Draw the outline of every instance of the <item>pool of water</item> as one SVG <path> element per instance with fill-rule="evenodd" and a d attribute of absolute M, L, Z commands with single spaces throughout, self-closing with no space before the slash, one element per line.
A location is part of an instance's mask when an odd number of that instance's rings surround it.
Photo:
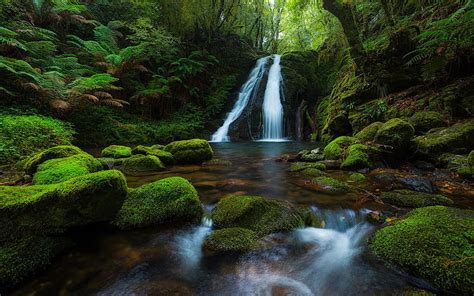
<path fill-rule="evenodd" d="M 103 225 L 73 235 L 77 246 L 72 250 L 58 259 L 47 270 L 11 294 L 16 295 L 399 295 L 405 290 L 416 286 L 427 287 L 422 281 L 407 276 L 396 270 L 388 269 L 371 257 L 366 248 L 366 240 L 376 228 L 365 222 L 364 215 L 371 210 L 396 211 L 371 201 L 360 192 L 339 196 L 330 196 L 318 193 L 307 186 L 311 179 L 289 172 L 289 163 L 277 160 L 284 154 L 316 148 L 317 144 L 285 142 L 279 143 L 254 142 L 250 143 L 214 143 L 215 159 L 213 163 L 200 166 L 176 166 L 158 174 L 128 177 L 130 188 L 167 177 L 179 175 L 190 180 L 197 189 L 208 212 L 218 200 L 229 195 L 260 195 L 270 198 L 286 200 L 311 207 L 315 214 L 324 219 L 325 229 L 306 228 L 283 234 L 274 234 L 264 238 L 265 249 L 238 256 L 234 255 L 217 256 L 204 253 L 201 247 L 204 239 L 212 230 L 212 221 L 206 219 L 199 225 L 180 228 L 162 226 L 123 232 L 119 232 Z M 347 172 L 329 172 L 334 178 L 347 179 Z M 377 184 L 369 184 L 369 190 L 376 190 Z"/>

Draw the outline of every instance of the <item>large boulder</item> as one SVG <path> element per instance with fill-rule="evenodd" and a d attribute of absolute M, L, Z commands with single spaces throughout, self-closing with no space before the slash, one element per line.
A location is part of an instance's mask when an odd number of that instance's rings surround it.
<path fill-rule="evenodd" d="M 33 177 L 33 184 L 39 185 L 60 183 L 79 176 L 97 172 L 103 169 L 103 163 L 86 153 L 81 153 L 68 157 L 64 158 L 50 159 L 39 165 L 36 172 Z"/>
<path fill-rule="evenodd" d="M 393 224 L 379 230 L 371 243 L 371 248 L 375 254 L 383 259 L 388 263 L 402 267 L 405 271 L 425 279 L 442 291 L 455 295 L 474 295 L 474 246 L 473 242 L 474 216 L 474 211 L 457 209 L 441 206 L 434 206 L 414 210 L 404 217 Z"/>
<path fill-rule="evenodd" d="M 112 170 L 90 174 L 73 178 L 60 184 L 48 185 L 18 186 L 0 186 L 0 241 L 6 239 L 20 235 L 32 234 L 36 235 L 43 234 L 54 234 L 61 233 L 69 228 L 104 221 L 112 220 L 121 207 L 127 194 L 127 187 L 125 178 L 121 172 Z"/>
<path fill-rule="evenodd" d="M 169 144 L 164 147 L 164 151 L 170 152 L 174 157 L 177 163 L 184 164 L 200 164 L 208 160 L 212 159 L 213 155 L 213 151 L 208 141 L 201 139 L 195 139 L 191 140 L 176 141 Z"/>
<path fill-rule="evenodd" d="M 286 202 L 267 199 L 259 196 L 232 196 L 221 199 L 216 206 L 212 213 L 212 218 L 216 229 L 231 228 L 237 227 L 249 229 L 253 231 L 260 237 L 271 233 L 283 231 L 289 231 L 296 228 L 304 226 L 308 213 Z"/>
<path fill-rule="evenodd" d="M 132 150 L 130 147 L 118 145 L 112 145 L 107 147 L 102 150 L 102 157 L 108 157 L 116 159 L 125 158 L 132 156 Z"/>
<path fill-rule="evenodd" d="M 146 155 L 150 155 L 158 157 L 163 163 L 167 165 L 171 165 L 174 164 L 174 159 L 173 155 L 169 152 L 162 150 L 163 147 L 159 145 L 158 146 L 156 145 L 147 147 L 147 146 L 140 145 L 132 149 L 132 154 L 137 155 L 137 154 Z"/>
<path fill-rule="evenodd" d="M 158 157 L 150 155 L 135 155 L 131 157 L 124 159 L 121 168 L 121 170 L 127 174 L 135 174 L 155 172 L 161 171 L 165 169 L 164 165 Z"/>
<path fill-rule="evenodd" d="M 363 144 L 352 144 L 347 150 L 347 155 L 345 159 L 341 165 L 341 169 L 351 170 L 355 170 L 374 167 L 375 161 L 374 163 L 375 156 L 378 152 L 376 149 Z"/>
<path fill-rule="evenodd" d="M 443 115 L 437 112 L 429 111 L 416 112 L 411 118 L 410 116 L 409 120 L 410 124 L 414 127 L 416 134 L 423 134 L 434 128 L 442 127 L 446 126 Z"/>
<path fill-rule="evenodd" d="M 326 159 L 331 160 L 343 159 L 345 150 L 351 145 L 356 143 L 359 141 L 355 138 L 346 136 L 342 136 L 337 138 L 332 141 L 325 147 L 323 152 Z"/>
<path fill-rule="evenodd" d="M 56 146 L 37 153 L 32 155 L 19 163 L 20 168 L 24 170 L 28 174 L 33 175 L 36 171 L 38 166 L 44 162 L 51 159 L 64 158 L 79 154 L 86 153 L 77 147 L 69 145 L 63 146 Z"/>
<path fill-rule="evenodd" d="M 137 228 L 168 223 L 176 223 L 181 224 L 197 222 L 201 219 L 203 213 L 202 206 L 197 191 L 186 179 L 179 177 L 170 177 L 144 185 L 136 189 L 132 189 L 113 223 L 122 229 L 128 229 Z"/>
<path fill-rule="evenodd" d="M 417 148 L 417 151 L 423 156 L 429 158 L 435 158 L 442 154 L 448 152 L 453 153 L 468 154 L 474 147 L 474 119 L 463 123 L 458 123 L 450 127 L 446 128 L 433 130 L 423 136 L 419 136 L 413 139 L 413 141 Z"/>
<path fill-rule="evenodd" d="M 356 134 L 354 136 L 356 139 L 362 142 L 368 142 L 373 141 L 379 129 L 383 126 L 383 122 L 374 122 L 364 128 Z"/>
<path fill-rule="evenodd" d="M 386 192 L 382 193 L 380 197 L 381 200 L 390 204 L 403 207 L 422 207 L 438 205 L 443 205 L 448 206 L 453 204 L 452 200 L 445 196 L 440 194 L 434 194 L 419 192 L 408 190 L 393 190 L 395 191 Z"/>
<path fill-rule="evenodd" d="M 236 227 L 231 228 L 227 228 L 215 230 L 211 234 L 206 237 L 204 244 L 204 249 L 213 253 L 241 253 L 251 251 L 259 247 L 258 238 L 255 232 L 251 230 L 246 228 Z"/>
<path fill-rule="evenodd" d="M 415 131 L 412 125 L 406 121 L 396 118 L 388 121 L 381 126 L 376 135 L 374 139 L 377 143 L 388 146 L 392 147 L 395 157 L 398 158 L 400 154 L 407 151 L 410 146 L 410 142 L 414 135 Z"/>

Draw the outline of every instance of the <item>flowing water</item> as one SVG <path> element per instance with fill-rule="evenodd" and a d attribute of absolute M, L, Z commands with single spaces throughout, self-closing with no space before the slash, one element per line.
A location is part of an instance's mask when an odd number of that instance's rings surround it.
<path fill-rule="evenodd" d="M 264 97 L 263 106 L 263 135 L 262 140 L 267 141 L 283 141 L 283 107 L 281 101 L 281 86 L 282 78 L 280 62 L 282 56 L 278 55 L 273 55 L 274 62 L 269 71 L 269 75 Z"/>
<path fill-rule="evenodd" d="M 105 225 L 81 231 L 74 235 L 76 247 L 58 259 L 44 272 L 15 291 L 14 295 L 351 295 L 398 295 L 418 282 L 396 271 L 385 268 L 367 252 L 366 240 L 376 228 L 364 221 L 365 214 L 373 210 L 388 210 L 378 204 L 369 202 L 360 203 L 360 194 L 356 193 L 338 196 L 327 196 L 312 190 L 308 178 L 289 172 L 289 163 L 274 161 L 282 154 L 318 146 L 298 143 L 225 143 L 213 144 L 217 162 L 200 166 L 176 166 L 167 171 L 152 175 L 128 177 L 129 186 L 134 187 L 170 176 L 180 175 L 188 179 L 195 185 L 205 206 L 205 210 L 209 213 L 220 198 L 233 194 L 250 194 L 291 201 L 296 204 L 309 206 L 318 218 L 324 221 L 324 228 L 302 228 L 289 233 L 272 234 L 263 239 L 265 248 L 243 255 L 212 256 L 201 249 L 206 236 L 213 231 L 211 220 L 206 217 L 200 225 L 184 227 L 160 226 L 129 231 L 116 231 Z M 347 173 L 330 173 L 335 178 L 347 180 Z"/>
<path fill-rule="evenodd" d="M 238 98 L 230 113 L 228 113 L 226 118 L 222 126 L 212 135 L 211 140 L 213 142 L 228 142 L 229 140 L 228 132 L 231 125 L 234 122 L 240 117 L 247 106 L 249 102 L 252 97 L 257 91 L 265 72 L 265 67 L 270 57 L 268 56 L 258 60 L 256 65 L 250 74 L 247 80 L 240 90 Z"/>

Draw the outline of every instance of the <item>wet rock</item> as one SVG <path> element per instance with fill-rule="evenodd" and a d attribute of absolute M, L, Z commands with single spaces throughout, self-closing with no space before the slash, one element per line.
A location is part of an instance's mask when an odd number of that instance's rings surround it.
<path fill-rule="evenodd" d="M 324 160 L 324 161 L 317 162 L 324 165 L 325 165 L 326 169 L 332 170 L 336 170 L 340 168 L 341 164 L 341 161 L 339 160 Z"/>
<path fill-rule="evenodd" d="M 413 126 L 409 123 L 399 118 L 395 118 L 388 121 L 381 126 L 376 135 L 374 139 L 376 143 L 387 146 L 392 147 L 393 154 L 390 157 L 395 159 L 404 157 L 406 156 L 402 154 L 407 151 L 410 145 L 410 142 L 414 135 L 414 130 Z"/>
<path fill-rule="evenodd" d="M 443 115 L 437 112 L 429 111 L 416 112 L 408 121 L 414 127 L 416 134 L 423 134 L 434 128 L 437 128 L 446 126 Z"/>
<path fill-rule="evenodd" d="M 370 172 L 373 177 L 382 187 L 392 189 L 408 189 L 420 192 L 433 193 L 435 189 L 433 184 L 431 180 L 427 178 L 420 176 L 405 174 L 401 174 L 394 170 L 377 169 Z"/>
<path fill-rule="evenodd" d="M 338 195 L 347 193 L 351 191 L 350 187 L 344 182 L 325 176 L 313 178 L 312 183 L 316 185 L 316 190 L 322 193 L 332 195 Z"/>
<path fill-rule="evenodd" d="M 247 228 L 235 227 L 231 228 L 227 228 L 215 230 L 211 234 L 206 237 L 204 244 L 204 249 L 208 252 L 215 254 L 222 253 L 241 253 L 251 251 L 255 249 L 259 246 L 257 234 L 253 231 Z"/>
<path fill-rule="evenodd" d="M 472 231 L 474 227 L 474 211 L 457 209 L 441 206 L 435 206 L 416 209 L 394 223 L 377 231 L 370 245 L 371 251 L 391 265 L 397 265 L 407 272 L 425 279 L 443 292 L 461 295 L 474 295 L 474 287 L 473 283 L 474 275 L 473 261 L 474 247 L 472 243 Z"/>
<path fill-rule="evenodd" d="M 372 211 L 368 213 L 367 214 L 365 217 L 366 221 L 373 224 L 383 224 L 385 221 L 387 217 L 384 215 L 379 211 Z"/>
<path fill-rule="evenodd" d="M 301 174 L 314 177 L 324 176 L 328 175 L 326 173 L 318 169 L 314 168 L 307 168 L 299 172 L 301 173 Z"/>
<path fill-rule="evenodd" d="M 307 169 L 313 169 L 322 170 L 326 170 L 326 165 L 322 163 L 302 162 L 296 162 L 291 165 L 290 170 L 292 172 L 301 172 Z"/>
<path fill-rule="evenodd" d="M 408 190 L 394 190 L 394 191 L 382 193 L 380 197 L 381 200 L 390 204 L 403 207 L 421 207 L 439 205 L 443 205 L 448 206 L 453 204 L 452 200 L 443 195 L 437 194 L 432 194 L 419 192 Z"/>

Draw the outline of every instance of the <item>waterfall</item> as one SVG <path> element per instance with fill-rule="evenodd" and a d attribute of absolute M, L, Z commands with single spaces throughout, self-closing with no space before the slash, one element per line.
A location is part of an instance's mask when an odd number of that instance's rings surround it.
<path fill-rule="evenodd" d="M 270 56 L 258 59 L 255 67 L 251 72 L 247 80 L 240 90 L 238 99 L 230 113 L 228 113 L 223 125 L 213 134 L 211 138 L 211 142 L 228 142 L 229 140 L 228 132 L 231 124 L 240 117 L 247 105 L 250 99 L 254 93 L 258 88 L 258 86 L 264 75 L 265 70 L 265 66 L 270 58 Z"/>
<path fill-rule="evenodd" d="M 281 58 L 281 55 L 273 55 L 274 62 L 269 71 L 269 75 L 264 97 L 263 106 L 263 141 L 283 141 L 283 108 L 280 95 L 281 89 L 281 83 L 282 79 L 280 62 Z"/>

